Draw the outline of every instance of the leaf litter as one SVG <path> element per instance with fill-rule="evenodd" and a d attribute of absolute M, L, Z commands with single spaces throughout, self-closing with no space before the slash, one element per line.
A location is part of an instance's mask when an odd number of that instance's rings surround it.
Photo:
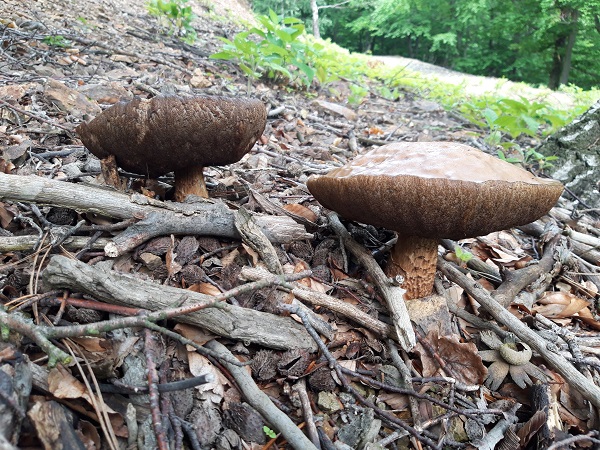
<path fill-rule="evenodd" d="M 272 216 L 291 217 L 313 237 L 273 247 L 285 274 L 313 272 L 296 283 L 308 295 L 330 296 L 344 303 L 337 310 L 306 301 L 311 319 L 338 365 L 334 367 L 323 351 L 277 350 L 219 337 L 274 403 L 303 430 L 313 421 L 324 448 L 337 440 L 338 448 L 375 448 L 420 445 L 408 438 L 415 429 L 424 446 L 436 441 L 451 446 L 488 448 L 505 417 L 510 419 L 504 444 L 513 448 L 540 447 L 589 434 L 597 440 L 598 409 L 536 353 L 532 353 L 534 386 L 519 387 L 504 378 L 484 383 L 488 369 L 482 361 L 501 361 L 499 350 L 483 343 L 482 335 L 490 327 L 505 340 L 510 331 L 496 324 L 469 294 L 444 279 L 435 284 L 441 299 L 428 306 L 427 313 L 410 312 L 420 343 L 411 353 L 400 351 L 387 332 L 375 332 L 353 315 L 357 309 L 381 324 L 379 330 L 390 330 L 387 311 L 368 271 L 358 264 L 326 225 L 324 209 L 314 201 L 304 184 L 309 174 L 326 172 L 367 150 L 373 138 L 386 141 L 456 140 L 488 150 L 482 138 L 465 122 L 407 90 L 394 102 L 368 94 L 357 107 L 343 106 L 347 82 L 316 88 L 317 99 L 273 84 L 254 83 L 253 94 L 274 111 L 258 144 L 239 164 L 205 170 L 211 197 L 230 206 Z M 160 33 L 140 2 L 128 2 L 116 11 L 111 1 L 58 3 L 48 0 L 26 5 L 9 0 L 5 9 L 0 92 L 0 173 L 34 175 L 75 184 L 102 186 L 99 161 L 86 150 L 72 131 L 77 124 L 118 101 L 157 95 L 245 94 L 246 80 L 234 66 L 206 58 L 219 47 L 215 36 L 234 34 L 236 26 L 212 19 L 198 7 L 199 42 L 193 48 Z M 103 332 L 101 337 L 73 337 L 68 345 L 77 347 L 78 362 L 90 367 L 102 390 L 107 383 L 122 387 L 123 393 L 102 393 L 111 420 L 102 424 L 89 401 L 99 394 L 73 365 L 52 367 L 36 340 L 13 333 L 0 354 L 2 373 L 10 373 L 11 384 L 2 384 L 2 398 L 11 399 L 12 408 L 0 408 L 0 423 L 20 416 L 29 425 L 9 428 L 3 437 L 19 447 L 57 448 L 48 437 L 49 427 L 61 424 L 89 448 L 110 445 L 112 435 L 146 449 L 161 445 L 149 412 L 157 408 L 171 420 L 162 422 L 190 447 L 243 448 L 242 442 L 286 448 L 285 430 L 268 445 L 263 426 L 274 427 L 242 393 L 216 353 L 198 353 L 198 348 L 216 337 L 195 325 L 162 323 L 191 342 L 187 344 L 154 331 L 158 387 L 211 373 L 211 383 L 163 392 L 160 406 L 135 390 L 147 385 L 147 350 L 137 328 Z M 88 294 L 67 290 L 45 296 L 35 283 L 52 253 L 70 254 L 95 267 L 111 267 L 134 277 L 214 297 L 242 285 L 243 268 L 264 268 L 260 253 L 239 240 L 187 235 L 158 236 L 111 261 L 96 243 L 116 235 L 115 218 L 75 210 L 63 225 L 72 227 L 83 219 L 80 246 L 34 247 L 37 236 L 45 237 L 52 205 L 43 207 L 3 197 L 0 209 L 0 271 L 0 299 L 12 314 L 22 314 L 60 326 L 87 323 L 77 313 Z M 550 268 L 525 285 L 508 310 L 535 329 L 580 369 L 592 384 L 598 385 L 598 250 L 590 246 L 578 251 L 571 238 L 563 235 Z M 564 200 L 535 226 L 500 232 L 460 243 L 493 272 L 509 280 L 539 263 L 548 240 L 567 225 L 598 240 L 598 217 L 585 213 L 573 218 L 573 206 Z M 282 312 L 281 304 L 296 305 L 300 295 L 270 287 L 234 294 L 228 303 L 284 316 L 301 323 L 300 315 Z M 381 262 L 387 253 L 392 232 L 346 223 L 354 238 Z M 167 177 L 144 186 L 137 178 L 127 178 L 129 188 L 163 200 L 172 181 Z M 467 262 L 461 262 L 462 269 L 492 292 L 500 284 Z M 92 316 L 91 323 L 122 316 L 123 311 L 88 303 L 100 316 Z M 45 36 L 64 36 L 67 47 L 47 45 Z M 53 425 L 38 412 L 63 410 Z M 446 260 L 461 260 L 449 250 L 443 253 Z M 35 374 L 29 385 L 21 371 Z M 305 379 L 309 387 L 293 390 Z M 458 314 L 451 303 L 470 315 Z M 61 406 L 54 398 L 69 399 Z M 301 397 L 309 399 L 307 412 Z"/>

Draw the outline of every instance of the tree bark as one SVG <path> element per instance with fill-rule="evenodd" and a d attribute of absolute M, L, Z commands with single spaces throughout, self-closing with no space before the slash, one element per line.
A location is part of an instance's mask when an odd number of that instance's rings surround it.
<path fill-rule="evenodd" d="M 563 195 L 572 200 L 578 201 L 583 209 L 600 207 L 600 102 L 598 100 L 590 109 L 572 122 L 545 140 L 537 149 L 546 156 L 554 155 L 559 157 L 549 172 L 552 177 L 561 181 L 568 190 Z"/>
<path fill-rule="evenodd" d="M 561 28 L 555 40 L 552 65 L 549 78 L 549 87 L 554 90 L 558 89 L 561 84 L 567 84 L 572 62 L 573 51 L 578 31 L 578 20 L 580 14 L 578 10 L 566 9 L 561 9 L 561 16 L 569 19 L 569 24 L 560 25 Z"/>
<path fill-rule="evenodd" d="M 12 175 L 0 173 L 0 200 L 22 201 L 70 208 L 78 211 L 121 219 L 138 218 L 143 219 L 115 237 L 105 248 L 109 256 L 115 257 L 128 251 L 156 236 L 173 234 L 206 235 L 239 239 L 240 235 L 235 226 L 235 211 L 231 210 L 221 201 L 209 199 L 196 203 L 161 202 L 138 194 L 129 195 L 112 190 L 46 179 L 41 177 Z M 312 237 L 303 226 L 298 224 L 292 218 L 281 216 L 253 215 L 257 225 L 272 243 L 288 243 L 293 241 Z"/>
<path fill-rule="evenodd" d="M 567 39 L 564 57 L 562 63 L 562 67 L 559 82 L 559 86 L 562 84 L 566 85 L 568 81 L 570 71 L 572 63 L 573 50 L 575 43 L 578 31 L 578 27 L 579 11 L 574 9 L 571 13 L 571 30 Z"/>
<path fill-rule="evenodd" d="M 312 20 L 313 34 L 316 38 L 320 38 L 319 21 L 319 17 L 318 6 L 316 0 L 311 0 L 310 2 L 312 14 Z"/>
<path fill-rule="evenodd" d="M 140 280 L 129 275 L 87 264 L 61 256 L 54 256 L 43 273 L 44 284 L 51 289 L 64 288 L 91 295 L 95 298 L 109 303 L 154 311 L 194 304 L 211 302 L 213 297 L 191 291 Z M 222 307 L 210 307 L 187 315 L 176 317 L 174 321 L 199 326 L 217 335 L 270 348 L 285 350 L 293 348 L 305 348 L 313 351 L 317 348 L 304 327 L 290 318 L 231 305 Z"/>

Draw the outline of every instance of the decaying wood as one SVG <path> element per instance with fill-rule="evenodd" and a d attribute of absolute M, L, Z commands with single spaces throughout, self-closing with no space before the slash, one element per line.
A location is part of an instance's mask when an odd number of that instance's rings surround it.
<path fill-rule="evenodd" d="M 111 303 L 154 311 L 201 302 L 211 301 L 211 297 L 203 294 L 167 286 L 163 286 L 150 282 L 141 281 L 132 276 L 92 266 L 61 256 L 54 256 L 43 273 L 43 278 L 46 285 L 52 288 L 65 288 L 91 295 L 98 299 Z M 177 317 L 173 320 L 202 327 L 220 336 L 277 349 L 305 348 L 315 350 L 315 345 L 303 327 L 288 317 L 284 317 L 230 305 L 209 308 L 184 316 Z"/>
<path fill-rule="evenodd" d="M 600 155 L 600 101 L 598 101 L 583 114 L 546 139 L 537 149 L 546 155 L 559 156 L 549 174 L 564 183 L 569 193 L 573 193 L 587 208 L 600 208 L 600 197 L 598 193 L 598 181 L 600 177 L 600 168 L 597 162 Z"/>
<path fill-rule="evenodd" d="M 492 294 L 493 298 L 503 306 L 508 307 L 518 293 L 532 283 L 541 276 L 545 276 L 553 271 L 553 266 L 558 263 L 555 259 L 555 251 L 559 240 L 555 237 L 551 242 L 547 244 L 546 248 L 542 257 L 537 263 L 514 271 L 506 272 L 505 276 L 505 280 Z"/>
<path fill-rule="evenodd" d="M 337 235 L 342 239 L 343 243 L 367 270 L 375 282 L 383 298 L 386 300 L 394 326 L 398 335 L 398 341 L 405 351 L 410 351 L 416 344 L 416 338 L 414 332 L 404 300 L 404 294 L 405 290 L 398 286 L 393 286 L 373 257 L 359 244 L 353 239 L 344 227 L 335 213 L 330 213 L 328 216 L 330 225 Z"/>
<path fill-rule="evenodd" d="M 452 264 L 438 257 L 438 268 L 451 280 L 458 284 L 479 303 L 500 323 L 506 326 L 520 339 L 527 344 L 544 358 L 548 365 L 555 369 L 565 380 L 595 406 L 600 408 L 600 388 L 591 382 L 557 351 L 553 351 L 546 341 L 495 300 L 480 284 L 465 276 Z"/>
<path fill-rule="evenodd" d="M 16 236 L 0 237 L 0 252 L 24 251 L 33 249 L 38 242 L 38 236 L 27 235 L 25 236 Z M 74 250 L 78 250 L 89 244 L 90 238 L 81 236 L 74 236 L 66 239 L 61 245 L 66 249 L 70 251 Z M 105 238 L 100 238 L 91 244 L 90 249 L 95 250 L 102 250 L 110 241 Z"/>
<path fill-rule="evenodd" d="M 206 200 L 191 204 L 185 204 L 157 201 L 138 194 L 128 195 L 107 189 L 57 181 L 34 176 L 19 176 L 0 173 L 0 200 L 20 201 L 66 207 L 82 212 L 92 213 L 120 219 L 135 217 L 143 219 L 123 232 L 104 248 L 108 256 L 115 257 L 132 249 L 149 239 L 157 236 L 170 234 L 207 235 L 226 238 L 239 239 L 240 236 L 235 226 L 235 212 L 218 200 Z M 288 217 L 264 216 L 255 215 L 255 223 L 272 243 L 286 243 L 313 237 L 301 226 Z"/>
<path fill-rule="evenodd" d="M 283 274 L 283 269 L 278 257 L 273 246 L 263 232 L 256 225 L 250 212 L 241 207 L 236 214 L 234 223 L 238 231 L 242 237 L 243 242 L 248 245 L 261 256 L 261 258 L 271 273 L 278 274 Z"/>

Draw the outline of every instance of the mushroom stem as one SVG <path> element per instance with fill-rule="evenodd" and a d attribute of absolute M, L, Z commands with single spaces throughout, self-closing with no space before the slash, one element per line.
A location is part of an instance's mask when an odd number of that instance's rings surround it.
<path fill-rule="evenodd" d="M 203 175 L 203 166 L 197 166 L 174 171 L 175 179 L 175 187 L 174 200 L 178 202 L 183 202 L 188 195 L 195 195 L 199 197 L 208 198 L 208 194 Z"/>
<path fill-rule="evenodd" d="M 415 236 L 399 236 L 397 242 L 391 250 L 390 257 L 386 267 L 385 272 L 388 277 L 393 278 L 399 275 L 405 278 L 402 286 L 406 291 L 404 296 L 406 300 L 422 298 L 431 294 L 435 278 L 437 255 L 438 241 L 435 239 L 424 238 Z"/>

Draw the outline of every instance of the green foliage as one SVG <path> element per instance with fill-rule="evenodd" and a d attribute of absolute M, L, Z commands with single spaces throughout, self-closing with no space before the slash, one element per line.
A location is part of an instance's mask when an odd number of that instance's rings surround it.
<path fill-rule="evenodd" d="M 271 429 L 267 426 L 265 426 L 267 425 L 263 426 L 263 431 L 268 438 L 273 439 L 277 437 L 277 434 Z"/>
<path fill-rule="evenodd" d="M 352 105 L 357 105 L 361 104 L 364 98 L 369 94 L 369 90 L 362 86 L 355 84 L 350 84 L 349 87 L 351 93 L 348 97 L 348 102 Z"/>
<path fill-rule="evenodd" d="M 249 87 L 251 79 L 266 77 L 277 82 L 285 81 L 295 85 L 303 85 L 308 89 L 316 75 L 320 81 L 326 80 L 327 74 L 316 66 L 323 45 L 307 38 L 304 25 L 299 19 L 289 17 L 284 19 L 271 10 L 268 15 L 263 15 L 256 17 L 261 27 L 255 27 L 237 34 L 232 40 L 225 38 L 220 38 L 224 43 L 221 51 L 210 56 L 215 59 L 234 60 L 238 62 L 240 67 L 249 78 Z"/>
<path fill-rule="evenodd" d="M 43 38 L 43 42 L 50 46 L 57 47 L 65 48 L 70 46 L 71 42 L 63 36 L 61 35 L 51 35 Z"/>
<path fill-rule="evenodd" d="M 514 145 L 513 150 L 519 156 L 507 156 L 503 150 L 498 149 L 498 158 L 511 163 L 521 164 L 527 166 L 536 166 L 541 171 L 553 167 L 552 161 L 558 160 L 558 156 L 546 156 L 532 148 L 524 150 L 519 145 Z"/>
<path fill-rule="evenodd" d="M 370 2 L 353 0 L 342 5 L 319 9 L 320 34 L 353 51 L 389 55 L 399 54 L 465 72 L 484 76 L 505 77 L 514 81 L 523 81 L 534 84 L 548 84 L 557 73 L 553 63 L 561 63 L 567 60 L 567 44 L 571 33 L 575 33 L 571 69 L 567 81 L 588 89 L 599 85 L 600 60 L 597 50 L 600 46 L 600 35 L 597 24 L 600 0 L 524 0 L 509 2 L 497 0 L 374 0 Z M 255 11 L 264 12 L 270 8 L 282 14 L 297 17 L 307 25 L 311 22 L 310 0 L 252 0 Z M 317 0 L 318 6 L 331 6 L 339 4 L 339 0 Z"/>
<path fill-rule="evenodd" d="M 468 251 L 457 245 L 454 248 L 454 252 L 457 258 L 464 263 L 468 263 L 472 258 L 473 254 Z"/>
<path fill-rule="evenodd" d="M 188 0 L 151 0 L 146 6 L 149 14 L 158 18 L 161 25 L 165 27 L 170 34 L 174 34 L 179 37 L 185 42 L 189 44 L 193 43 L 197 38 L 197 34 L 191 23 L 197 17 L 193 14 L 191 6 L 187 5 Z"/>
<path fill-rule="evenodd" d="M 529 100 L 521 95 L 520 100 L 509 98 L 503 98 L 491 101 L 486 98 L 460 104 L 458 108 L 464 117 L 481 128 L 507 135 L 514 139 L 524 134 L 531 137 L 544 136 L 552 133 L 572 120 L 574 116 L 583 112 L 583 108 L 576 108 L 568 112 L 556 110 L 548 104 Z"/>

